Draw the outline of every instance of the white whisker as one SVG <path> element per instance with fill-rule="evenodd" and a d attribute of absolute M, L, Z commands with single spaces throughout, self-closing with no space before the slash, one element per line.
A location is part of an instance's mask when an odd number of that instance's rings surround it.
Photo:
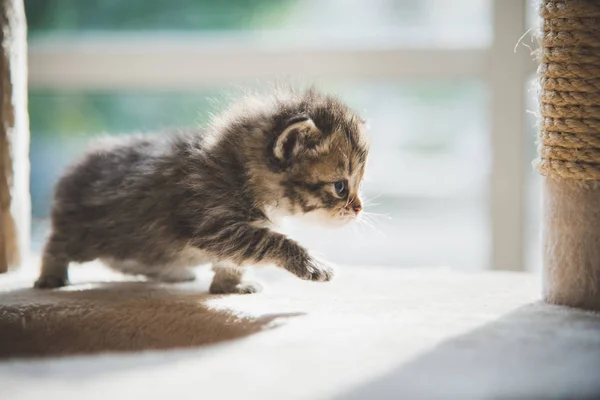
<path fill-rule="evenodd" d="M 365 216 L 366 215 L 367 215 L 371 217 L 380 217 L 385 218 L 389 220 L 393 219 L 392 218 L 389 214 L 385 214 L 369 212 L 363 212 Z"/>
<path fill-rule="evenodd" d="M 362 218 L 360 221 L 365 225 L 372 229 L 373 230 L 377 233 L 383 236 L 386 236 L 385 233 L 384 233 L 369 222 L 367 218 Z"/>
<path fill-rule="evenodd" d="M 374 200 L 378 198 L 384 194 L 384 192 L 382 192 L 378 194 L 373 197 L 367 198 L 365 196 L 365 202 L 373 201 Z"/>
<path fill-rule="evenodd" d="M 378 206 L 382 204 L 380 203 L 373 203 L 363 202 L 363 204 L 365 207 L 369 207 Z"/>

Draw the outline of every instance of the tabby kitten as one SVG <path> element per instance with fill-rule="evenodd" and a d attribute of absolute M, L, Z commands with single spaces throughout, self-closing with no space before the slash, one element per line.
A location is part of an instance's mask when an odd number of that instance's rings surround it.
<path fill-rule="evenodd" d="M 249 96 L 212 121 L 205 131 L 179 132 L 165 136 L 138 136 L 111 139 L 100 143 L 67 171 L 57 184 L 52 213 L 52 230 L 44 250 L 40 277 L 34 285 L 38 288 L 56 288 L 68 284 L 68 263 L 99 260 L 113 268 L 129 274 L 140 274 L 159 281 L 174 282 L 193 280 L 194 276 L 189 267 L 212 262 L 215 273 L 210 293 L 252 293 L 260 289 L 259 285 L 242 281 L 243 265 L 275 264 L 306 280 L 327 281 L 334 275 L 331 266 L 315 257 L 298 243 L 270 229 L 278 216 L 307 215 L 334 225 L 342 225 L 356 219 L 363 208 L 358 191 L 363 176 L 368 150 L 363 120 L 336 98 L 311 89 L 306 91 L 276 91 L 267 97 Z"/>

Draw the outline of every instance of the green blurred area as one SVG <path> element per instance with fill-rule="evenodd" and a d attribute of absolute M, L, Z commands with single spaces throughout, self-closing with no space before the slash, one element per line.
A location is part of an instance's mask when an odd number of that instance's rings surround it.
<path fill-rule="evenodd" d="M 74 136 L 88 136 L 104 132 L 119 134 L 137 131 L 151 131 L 162 128 L 202 125 L 208 120 L 210 110 L 222 101 L 222 93 L 217 89 L 212 90 L 208 89 L 199 93 L 147 92 L 102 92 L 96 91 L 74 92 L 32 89 L 29 94 L 30 124 L 33 138 L 42 137 L 64 140 Z"/>
<path fill-rule="evenodd" d="M 120 31 L 151 30 L 206 31 L 241 30 L 259 27 L 264 28 L 277 28 L 281 23 L 280 14 L 299 0 L 114 0 L 25 0 L 25 8 L 31 36 L 74 31 Z"/>

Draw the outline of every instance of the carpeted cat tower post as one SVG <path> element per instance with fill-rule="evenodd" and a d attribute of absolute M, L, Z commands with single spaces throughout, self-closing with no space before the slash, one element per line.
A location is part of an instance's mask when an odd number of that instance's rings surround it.
<path fill-rule="evenodd" d="M 19 266 L 23 260 L 29 245 L 30 206 L 29 187 L 29 126 L 27 110 L 27 51 L 26 36 L 27 30 L 24 9 L 22 0 L 0 0 L 0 39 L 1 43 L 0 56 L 0 273 Z"/>
<path fill-rule="evenodd" d="M 600 0 L 580 0 L 558 1 L 545 0 L 540 3 L 541 29 L 539 38 L 541 46 L 540 53 L 541 63 L 539 67 L 541 121 L 540 125 L 538 170 L 544 175 L 543 191 L 544 203 L 543 228 L 544 297 L 547 302 L 596 310 L 600 310 Z"/>

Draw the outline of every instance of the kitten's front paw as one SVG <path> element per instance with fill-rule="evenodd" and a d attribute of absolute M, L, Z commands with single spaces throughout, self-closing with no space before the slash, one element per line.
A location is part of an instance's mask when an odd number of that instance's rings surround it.
<path fill-rule="evenodd" d="M 333 278 L 334 274 L 334 270 L 333 265 L 323 260 L 318 259 L 313 257 L 309 257 L 305 262 L 303 266 L 295 272 L 297 276 L 304 280 L 319 281 L 329 281 Z"/>

